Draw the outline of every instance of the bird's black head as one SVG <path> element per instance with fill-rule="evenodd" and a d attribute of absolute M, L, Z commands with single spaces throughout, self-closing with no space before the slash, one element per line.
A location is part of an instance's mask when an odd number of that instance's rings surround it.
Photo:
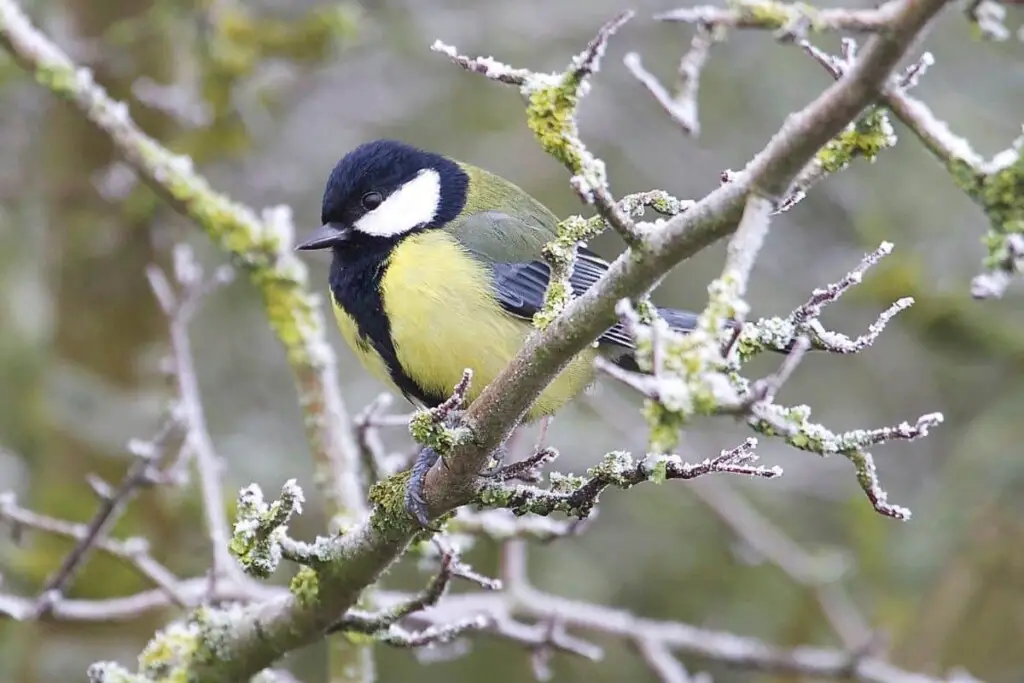
<path fill-rule="evenodd" d="M 442 227 L 460 213 L 465 203 L 469 179 L 457 163 L 445 157 L 392 140 L 377 140 L 356 147 L 337 163 L 327 181 L 322 201 L 321 219 L 323 225 L 306 240 L 298 245 L 296 249 L 309 250 L 332 248 L 346 250 L 372 246 L 390 246 L 411 233 L 430 228 Z"/>

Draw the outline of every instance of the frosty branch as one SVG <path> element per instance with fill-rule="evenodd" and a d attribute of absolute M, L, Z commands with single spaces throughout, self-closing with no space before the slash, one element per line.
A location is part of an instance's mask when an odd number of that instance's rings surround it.
<path fill-rule="evenodd" d="M 747 310 L 743 297 L 749 270 L 768 231 L 771 209 L 787 201 L 794 183 L 825 154 L 837 171 L 845 164 L 837 161 L 842 153 L 849 160 L 860 147 L 841 134 L 881 94 L 910 41 L 945 3 L 894 5 L 887 10 L 893 19 L 883 34 L 872 36 L 842 77 L 804 110 L 790 117 L 780 131 L 742 172 L 728 174 L 721 188 L 671 218 L 650 224 L 636 223 L 626 211 L 611 212 L 601 197 L 610 197 L 603 163 L 588 152 L 576 129 L 575 110 L 611 34 L 630 14 L 611 20 L 563 74 L 546 74 L 505 66 L 490 58 L 473 58 L 459 54 L 456 48 L 435 42 L 434 49 L 466 69 L 520 89 L 527 102 L 527 122 L 543 147 L 568 168 L 572 186 L 629 245 L 638 233 L 645 237 L 615 261 L 606 276 L 582 296 L 566 304 L 557 317 L 529 339 L 512 363 L 467 410 L 462 437 L 452 445 L 449 469 L 435 467 L 427 477 L 428 499 L 439 513 L 466 499 L 466 478 L 484 469 L 491 451 L 506 438 L 536 394 L 571 358 L 614 322 L 618 301 L 643 297 L 667 269 L 716 240 L 737 231 L 723 275 L 709 287 L 710 300 L 695 331 L 677 342 L 675 365 L 687 369 L 688 378 L 674 372 L 683 399 L 666 408 L 663 399 L 653 403 L 652 450 L 664 452 L 672 447 L 680 426 L 697 414 L 708 414 L 738 399 L 715 391 L 729 387 L 719 380 L 729 368 L 728 345 L 722 337 L 727 319 L 744 319 Z M 776 338 L 775 348 L 786 348 L 812 321 L 801 319 Z M 641 368 L 654 369 L 654 355 L 639 335 Z M 653 331 L 662 338 L 668 334 L 655 320 Z M 567 219 L 561 229 L 574 230 L 578 223 Z"/>
<path fill-rule="evenodd" d="M 15 533 L 38 532 L 53 534 L 75 540 L 77 544 L 33 599 L 0 595 L 0 611 L 19 620 L 63 616 L 66 589 L 71 586 L 77 571 L 94 551 L 104 552 L 129 564 L 161 590 L 172 604 L 185 608 L 197 604 L 186 584 L 150 554 L 148 540 L 140 538 L 112 539 L 107 534 L 135 495 L 154 486 L 180 486 L 188 483 L 190 466 L 195 466 L 211 549 L 211 570 L 203 580 L 203 596 L 216 601 L 223 594 L 257 594 L 260 588 L 247 581 L 230 555 L 228 545 L 230 531 L 222 491 L 221 463 L 207 431 L 188 335 L 188 326 L 203 299 L 232 278 L 232 270 L 224 265 L 207 278 L 186 246 L 175 247 L 172 277 L 154 265 L 146 271 L 154 294 L 167 319 L 172 359 L 168 366 L 177 388 L 177 397 L 169 403 L 162 425 L 151 439 L 130 441 L 128 448 L 134 459 L 123 479 L 114 486 L 93 475 L 88 480 L 100 502 L 94 518 L 86 524 L 71 523 L 19 507 L 12 493 L 4 493 L 0 503 L 0 522 L 6 523 Z"/>
<path fill-rule="evenodd" d="M 741 172 L 725 174 L 722 186 L 694 204 L 658 195 L 616 199 L 609 187 L 603 162 L 587 150 L 576 127 L 576 109 L 613 33 L 632 16 L 628 12 L 608 23 L 563 74 L 539 74 L 461 55 L 453 48 L 435 46 L 466 68 L 520 89 L 528 100 L 527 121 L 542 147 L 571 171 L 571 186 L 584 202 L 594 206 L 600 221 L 565 220 L 559 239 L 569 246 L 608 225 L 629 247 L 600 282 L 578 299 L 549 297 L 550 313 L 507 368 L 460 417 L 455 429 L 445 420 L 416 416 L 420 432 L 445 450 L 451 467 L 433 467 L 427 478 L 427 500 L 435 519 L 481 499 L 495 479 L 534 478 L 552 454 L 539 450 L 535 459 L 492 480 L 482 479 L 492 453 L 511 433 L 530 404 L 558 372 L 622 314 L 638 333 L 641 363 L 656 371 L 646 410 L 655 453 L 669 453 L 680 428 L 694 418 L 724 412 L 742 414 L 808 451 L 846 454 L 881 441 L 918 436 L 931 424 L 838 435 L 817 433 L 822 445 L 798 442 L 811 426 L 806 411 L 779 414 L 772 399 L 812 340 L 820 348 L 852 352 L 866 345 L 814 326 L 825 299 L 817 295 L 784 322 L 750 324 L 737 345 L 728 336 L 726 320 L 746 318 L 745 290 L 760 247 L 768 236 L 772 212 L 793 206 L 792 195 L 843 166 L 841 154 L 856 155 L 849 147 L 851 124 L 885 128 L 869 107 L 884 93 L 898 62 L 945 4 L 942 0 L 902 0 L 876 11 L 864 46 L 827 90 L 792 116 Z M 405 621 L 459 602 L 443 592 L 454 576 L 495 587 L 460 565 L 454 552 L 441 550 L 438 575 L 421 595 L 401 598 L 378 614 L 355 611 L 357 601 L 423 532 L 404 514 L 404 472 L 375 483 L 370 492 L 371 510 L 364 510 L 360 465 L 365 462 L 383 474 L 393 469 L 371 436 L 377 412 L 367 411 L 354 431 L 337 390 L 332 357 L 324 341 L 319 305 L 306 289 L 306 272 L 290 253 L 290 213 L 281 208 L 262 216 L 214 192 L 190 166 L 136 128 L 124 109 L 31 24 L 12 0 L 0 0 L 0 44 L 47 88 L 76 105 L 115 145 L 146 181 L 177 208 L 196 220 L 248 275 L 263 297 L 269 321 L 284 343 L 298 383 L 311 443 L 330 485 L 325 493 L 343 514 L 341 531 L 305 543 L 288 536 L 287 521 L 301 510 L 302 490 L 289 481 L 278 500 L 267 501 L 255 486 L 243 490 L 230 545 L 248 573 L 265 577 L 284 559 L 302 566 L 287 591 L 262 591 L 233 571 L 234 560 L 215 547 L 217 580 L 211 593 L 197 595 L 194 579 L 177 581 L 173 596 L 151 592 L 117 608 L 151 609 L 172 600 L 193 606 L 207 597 L 210 601 L 153 638 L 134 673 L 112 664 L 97 664 L 91 673 L 95 680 L 149 681 L 173 675 L 195 680 L 246 681 L 293 650 L 320 639 L 332 628 L 360 631 L 389 644 L 412 646 L 450 640 L 482 628 L 529 645 L 540 671 L 554 649 L 595 657 L 595 649 L 566 633 L 569 627 L 595 628 L 587 614 L 613 617 L 643 628 L 632 638 L 641 654 L 664 680 L 680 680 L 681 665 L 665 653 L 691 651 L 735 664 L 884 683 L 929 681 L 869 659 L 836 652 L 786 653 L 746 640 L 727 650 L 655 635 L 648 622 L 596 606 L 589 614 L 562 600 L 565 616 L 540 613 L 514 554 L 507 562 L 501 601 L 492 600 L 485 621 L 472 614 L 410 630 Z M 667 456 L 600 469 L 564 488 L 527 490 L 535 511 L 592 508 L 601 489 L 663 478 L 686 478 L 713 471 L 774 475 L 752 464 L 750 443 L 703 463 L 689 465 Z M 695 334 L 675 340 L 649 312 L 645 296 L 670 268 L 719 239 L 734 234 L 723 273 L 709 288 L 709 302 Z M 761 381 L 735 387 L 723 381 L 739 358 L 765 348 L 793 349 L 777 372 Z M 203 437 L 201 415 L 187 413 L 183 421 L 195 450 L 213 452 Z M 493 517 L 458 512 L 452 524 L 485 531 L 494 528 Z M 580 527 L 533 523 L 533 531 L 514 526 L 512 536 L 541 531 L 556 538 Z M 78 603 L 53 602 L 51 616 L 96 614 Z M 207 510 L 207 524 L 215 544 L 222 544 L 225 524 L 215 511 Z M 667 630 L 718 643 L 710 634 L 677 623 Z M 652 223 L 640 221 L 647 203 L 671 217 Z M 11 598 L 8 613 L 27 619 L 37 613 L 16 610 L 25 602 Z M 233 605 L 212 604 L 221 595 L 243 596 Z M 511 617 L 519 611 L 538 622 L 524 625 Z M 859 477 L 874 473 L 860 454 Z M 200 478 L 211 471 L 196 452 Z M 219 503 L 204 486 L 205 506 Z M 875 496 L 874 506 L 884 512 L 884 497 Z M 184 399 L 192 390 L 179 381 Z M 99 550 L 118 546 L 96 541 Z M 624 636 L 626 627 L 605 630 Z"/>
<path fill-rule="evenodd" d="M 948 172 L 951 180 L 981 208 L 990 226 L 983 241 L 987 251 L 983 271 L 971 281 L 971 293 L 978 298 L 1001 297 L 1014 278 L 1024 271 L 1024 134 L 1012 142 L 1007 149 L 986 161 L 967 140 L 951 131 L 926 103 L 908 93 L 936 60 L 928 51 L 902 73 L 890 75 L 878 103 L 902 121 Z M 874 9 L 818 9 L 799 3 L 790 4 L 771 0 L 743 0 L 728 7 L 704 6 L 684 8 L 659 15 L 659 20 L 692 24 L 697 29 L 690 49 L 680 62 L 677 92 L 673 95 L 642 67 L 639 56 L 632 54 L 627 57 L 627 66 L 671 116 L 690 134 L 699 133 L 697 95 L 700 72 L 712 43 L 723 38 L 729 29 L 756 29 L 773 31 L 777 41 L 801 45 L 837 79 L 852 65 L 855 44 L 847 38 L 844 58 L 836 59 L 815 48 L 810 40 L 811 33 L 826 31 L 873 32 L 884 26 L 898 3 L 888 2 Z M 1006 8 L 993 0 L 975 1 L 967 6 L 966 17 L 981 28 L 983 36 L 998 41 L 1009 37 L 1009 31 L 1002 23 Z M 859 146 L 854 155 L 873 159 L 877 145 Z M 871 132 L 866 113 L 851 132 Z M 835 161 L 809 173 L 816 180 Z M 874 116 L 885 115 L 873 107 Z M 804 183 L 797 183 L 797 189 L 802 191 Z"/>
<path fill-rule="evenodd" d="M 308 438 L 324 485 L 324 494 L 337 512 L 357 518 L 365 512 L 364 494 L 359 484 L 359 458 L 346 408 L 338 389 L 334 355 L 324 335 L 324 320 L 319 300 L 308 291 L 306 266 L 291 251 L 294 231 L 290 207 L 278 206 L 258 212 L 215 191 L 193 168 L 190 158 L 174 154 L 142 131 L 129 116 L 127 106 L 110 98 L 88 69 L 77 67 L 68 56 L 34 27 L 15 0 L 0 0 L 0 44 L 14 60 L 57 96 L 72 102 L 110 141 L 146 184 L 178 211 L 194 220 L 248 277 L 262 298 L 269 324 L 283 345 L 297 385 Z"/>

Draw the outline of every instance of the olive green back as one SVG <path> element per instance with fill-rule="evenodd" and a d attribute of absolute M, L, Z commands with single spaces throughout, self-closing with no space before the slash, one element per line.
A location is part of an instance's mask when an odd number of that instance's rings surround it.
<path fill-rule="evenodd" d="M 478 257 L 494 262 L 509 263 L 526 262 L 542 259 L 542 247 L 556 237 L 558 219 L 552 212 L 519 187 L 499 176 L 469 164 L 459 163 L 470 179 L 468 198 L 462 214 L 444 228 Z"/>

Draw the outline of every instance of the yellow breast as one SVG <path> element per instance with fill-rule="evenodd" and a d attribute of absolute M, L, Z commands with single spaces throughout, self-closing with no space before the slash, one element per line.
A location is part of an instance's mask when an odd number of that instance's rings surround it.
<path fill-rule="evenodd" d="M 376 378 L 387 385 L 394 392 L 401 393 L 391 380 L 386 364 L 380 356 L 366 340 L 360 337 L 357 325 L 351 316 L 342 308 L 338 304 L 337 300 L 332 296 L 333 309 L 339 330 L 343 339 L 355 355 L 363 367 Z"/>
<path fill-rule="evenodd" d="M 440 230 L 430 230 L 407 238 L 394 251 L 381 282 L 381 294 L 397 356 L 406 374 L 429 393 L 448 397 L 467 366 L 475 373 L 468 399 L 473 400 L 511 360 L 531 330 L 530 322 L 509 315 L 491 295 L 487 270 L 469 255 L 452 237 Z M 592 364 L 595 351 L 589 349 L 570 363 L 537 400 L 526 417 L 531 420 L 554 413 L 589 384 L 593 377 Z M 342 335 L 367 370 L 393 388 L 385 363 L 359 336 L 354 321 L 336 306 L 335 311 Z"/>

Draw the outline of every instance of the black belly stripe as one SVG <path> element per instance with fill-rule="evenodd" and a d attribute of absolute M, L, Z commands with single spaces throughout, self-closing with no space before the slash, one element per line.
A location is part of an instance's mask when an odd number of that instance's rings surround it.
<path fill-rule="evenodd" d="M 339 306 L 355 321 L 359 334 L 357 344 L 371 346 L 383 360 L 394 383 L 408 400 L 417 401 L 427 407 L 435 407 L 447 397 L 434 395 L 420 387 L 404 370 L 399 361 L 391 334 L 390 325 L 384 311 L 383 301 L 380 292 L 380 284 L 388 265 L 389 249 L 359 249 L 356 258 L 336 252 L 331 266 L 329 282 L 332 296 Z M 424 334 L 429 334 L 429 330 L 424 330 Z"/>

